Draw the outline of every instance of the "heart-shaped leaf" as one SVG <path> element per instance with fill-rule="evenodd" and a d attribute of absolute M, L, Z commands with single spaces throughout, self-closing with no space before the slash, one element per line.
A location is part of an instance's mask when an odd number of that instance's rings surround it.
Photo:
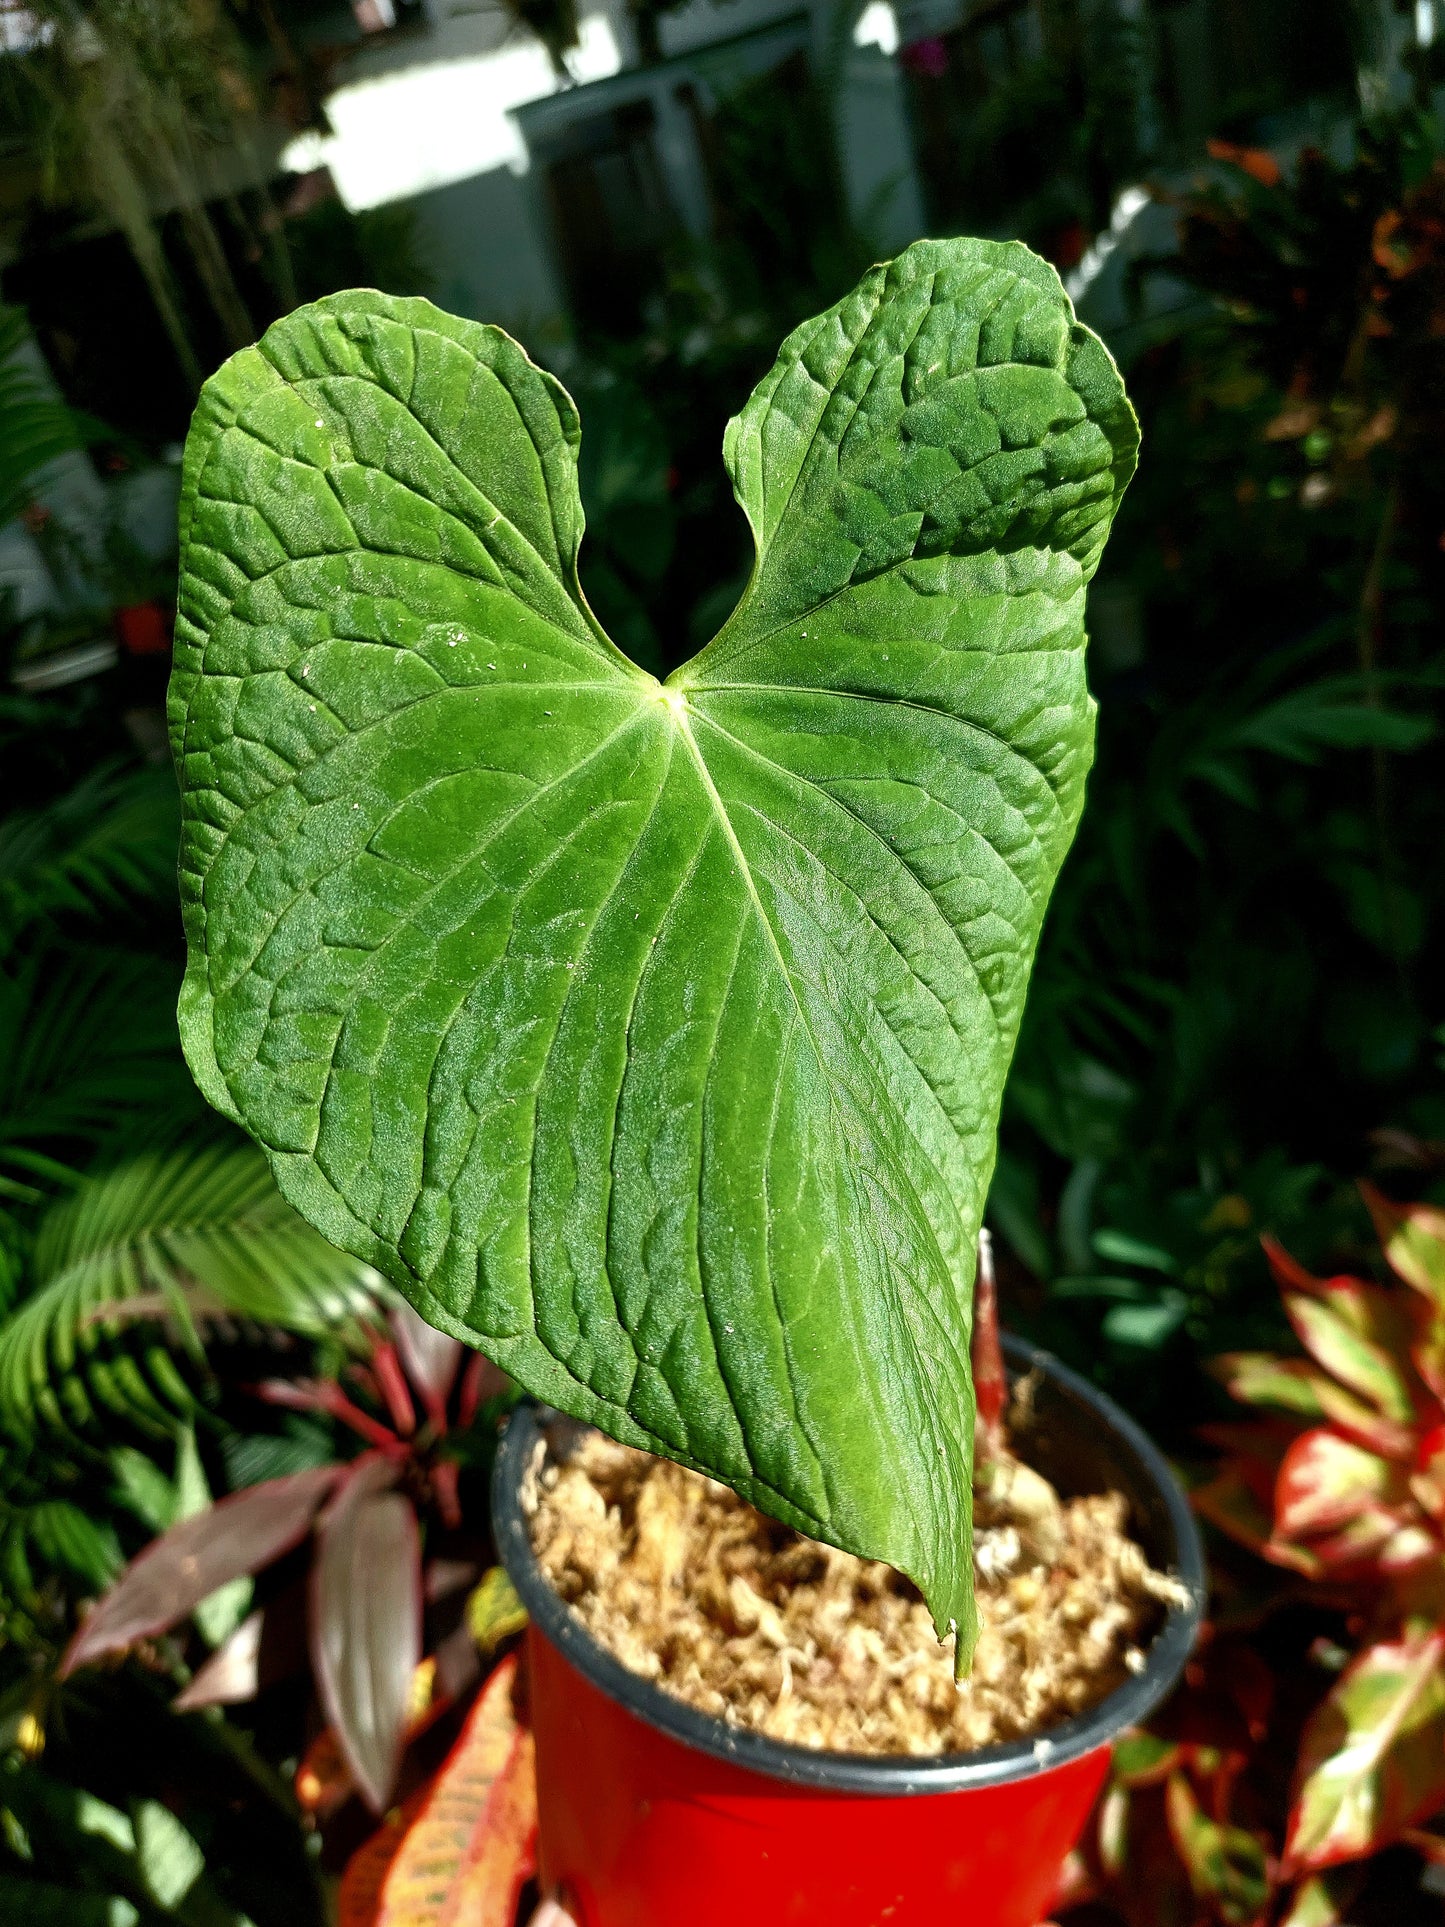
<path fill-rule="evenodd" d="M 180 1017 L 189 1061 L 208 1098 L 264 1144 L 284 1194 L 332 1240 L 383 1268 L 430 1322 L 483 1348 L 526 1388 L 617 1436 L 704 1469 L 801 1530 L 903 1567 L 971 1643 L 969 1294 L 999 1105 L 1043 908 L 1080 811 L 1093 727 L 1083 668 L 1083 594 L 1135 458 L 1137 429 L 1112 361 L 1073 314 L 1055 273 L 1019 245 L 919 243 L 793 336 L 725 437 L 725 456 L 757 543 L 752 583 L 719 637 L 662 685 L 603 636 L 579 590 L 578 418 L 568 396 L 506 336 L 413 301 L 351 292 L 297 311 L 207 384 L 188 443 L 182 506 L 183 574 L 170 716 L 187 809 L 181 876 L 191 955 Z"/>

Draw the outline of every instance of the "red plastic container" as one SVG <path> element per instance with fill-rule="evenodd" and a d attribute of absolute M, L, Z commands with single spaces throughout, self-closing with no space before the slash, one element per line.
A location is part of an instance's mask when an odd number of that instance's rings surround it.
<path fill-rule="evenodd" d="M 500 1553 L 532 1617 L 529 1647 L 544 1888 L 565 1895 L 581 1927 L 1039 1927 L 1104 1777 L 1113 1738 L 1143 1719 L 1174 1683 L 1193 1643 L 1204 1593 L 1202 1550 L 1189 1509 L 1163 1460 L 1145 1436 L 1111 1401 L 1048 1357 L 1009 1339 L 1010 1366 L 1040 1371 L 1030 1456 L 1066 1493 L 1116 1488 L 1131 1498 L 1134 1528 L 1154 1564 L 1182 1578 L 1194 1603 L 1173 1608 L 1147 1655 L 1147 1667 L 1089 1713 L 1033 1740 L 932 1760 L 819 1753 L 727 1727 L 628 1671 L 601 1649 L 547 1584 L 533 1556 L 520 1498 L 525 1475 L 548 1434 L 572 1424 L 525 1406 L 514 1416 L 498 1453 L 493 1496 Z"/>

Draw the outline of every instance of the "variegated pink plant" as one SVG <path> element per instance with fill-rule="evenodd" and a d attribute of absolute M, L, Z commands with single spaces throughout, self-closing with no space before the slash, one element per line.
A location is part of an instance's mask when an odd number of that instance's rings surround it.
<path fill-rule="evenodd" d="M 1203 1516 L 1274 1563 L 1339 1589 L 1361 1631 L 1357 1650 L 1304 1731 L 1279 1873 L 1285 1884 L 1367 1856 L 1395 1841 L 1412 1839 L 1433 1857 L 1440 1843 L 1416 1831 L 1445 1807 L 1445 1211 L 1427 1204 L 1399 1205 L 1367 1186 L 1364 1192 L 1395 1282 L 1383 1286 L 1347 1276 L 1315 1278 L 1270 1240 L 1266 1249 L 1304 1358 L 1240 1352 L 1218 1361 L 1219 1374 L 1234 1397 L 1277 1415 L 1257 1425 L 1215 1429 L 1231 1456 L 1194 1498 Z"/>
<path fill-rule="evenodd" d="M 1371 1919 L 1394 1919 L 1395 1901 L 1378 1893 L 1381 1849 L 1402 1845 L 1445 1867 L 1445 1209 L 1399 1204 L 1365 1188 L 1393 1281 L 1382 1285 L 1347 1276 L 1315 1278 L 1270 1240 L 1265 1246 L 1302 1354 L 1237 1353 L 1215 1363 L 1231 1394 L 1260 1411 L 1250 1420 L 1205 1428 L 1224 1459 L 1194 1497 L 1198 1510 L 1231 1538 L 1280 1568 L 1280 1585 L 1263 1594 L 1246 1569 L 1220 1573 L 1214 1615 L 1181 1689 L 1152 1727 L 1121 1742 L 1095 1826 L 1055 1907 L 1062 1920 L 1079 1900 L 1129 1927 L 1343 1927 L 1373 1891 Z M 1338 1674 L 1322 1700 L 1310 1684 L 1322 1663 Z M 1428 1916 L 1432 1903 L 1422 1892 L 1411 1922 Z M 1383 1882 L 1399 1898 L 1399 1863 Z"/>

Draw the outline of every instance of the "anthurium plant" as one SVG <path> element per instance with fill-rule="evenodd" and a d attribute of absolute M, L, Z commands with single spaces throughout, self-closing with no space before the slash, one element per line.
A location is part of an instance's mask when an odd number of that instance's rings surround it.
<path fill-rule="evenodd" d="M 1301 1354 L 1240 1353 L 1218 1361 L 1218 1372 L 1234 1397 L 1262 1411 L 1254 1422 L 1209 1428 L 1227 1456 L 1194 1498 L 1204 1516 L 1286 1575 L 1276 1605 L 1312 1627 L 1314 1606 L 1337 1615 L 1342 1637 L 1304 1634 L 1311 1651 L 1264 1658 L 1259 1624 L 1230 1627 L 1225 1599 L 1185 1687 L 1156 1732 L 1127 1739 L 1118 1751 L 1093 1853 L 1099 1883 L 1129 1919 L 1157 1927 L 1205 1919 L 1233 1927 L 1342 1927 L 1370 1881 L 1372 1856 L 1401 1844 L 1441 1867 L 1445 1860 L 1445 1488 L 1445 1210 L 1427 1204 L 1399 1205 L 1369 1187 L 1365 1192 L 1394 1282 L 1314 1277 L 1273 1242 L 1267 1250 Z M 1338 1674 L 1332 1688 L 1297 1707 L 1288 1703 L 1324 1664 Z M 1167 1904 L 1171 1872 L 1158 1859 L 1172 1845 L 1183 1875 L 1177 1909 Z M 1289 1795 L 1276 1814 L 1268 1810 L 1274 1787 Z"/>
<path fill-rule="evenodd" d="M 414 301 L 346 292 L 293 313 L 207 384 L 188 441 L 181 508 L 182 568 L 170 721 L 186 810 L 181 870 L 189 956 L 180 1020 L 188 1062 L 207 1097 L 263 1145 L 284 1195 L 331 1240 L 381 1269 L 433 1325 L 481 1349 L 530 1391 L 615 1436 L 706 1471 L 792 1526 L 910 1573 L 965 1665 L 972 1645 L 970 1297 L 1000 1100 L 1045 904 L 1079 817 L 1094 728 L 1084 669 L 1084 595 L 1137 455 L 1137 425 L 1110 356 L 1075 316 L 1055 272 L 1019 244 L 919 242 L 793 334 L 724 437 L 724 458 L 756 544 L 751 582 L 720 633 L 664 683 L 629 662 L 592 617 L 579 578 L 578 412 L 509 336 Z"/>

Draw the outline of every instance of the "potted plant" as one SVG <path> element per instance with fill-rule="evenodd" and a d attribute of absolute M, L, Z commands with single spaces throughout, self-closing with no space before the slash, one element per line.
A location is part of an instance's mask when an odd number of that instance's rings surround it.
<path fill-rule="evenodd" d="M 715 1478 L 786 1526 L 907 1573 L 965 1672 L 974 1643 L 971 1293 L 999 1104 L 1043 908 L 1079 816 L 1093 733 L 1083 662 L 1083 597 L 1137 454 L 1137 427 L 1115 368 L 1046 265 L 1018 244 L 919 242 L 793 336 L 726 435 L 723 452 L 758 549 L 750 586 L 716 639 L 664 682 L 636 668 L 599 629 L 579 586 L 578 416 L 565 392 L 501 332 L 371 292 L 337 295 L 282 320 L 206 385 L 186 449 L 171 729 L 186 804 L 181 879 L 190 955 L 180 1019 L 188 1060 L 207 1098 L 259 1139 L 286 1197 L 334 1242 L 385 1270 L 429 1322 L 477 1346 L 553 1409 Z M 1095 1714 L 997 1757 L 827 1775 L 747 1748 L 753 1781 L 695 1729 L 675 1816 L 737 1801 L 763 1857 L 695 1830 L 669 1868 L 632 1836 L 642 1889 L 570 1861 L 547 1804 L 564 1775 L 546 1716 L 547 1647 L 537 1645 L 543 1876 L 568 1882 L 587 1927 L 678 1916 L 920 1921 L 951 1894 L 980 1926 L 1032 1927 L 1105 1767 L 1109 1736 L 1152 1704 L 1182 1662 L 1197 1607 L 1184 1589 L 1135 1679 Z M 1147 1554 L 1197 1583 L 1197 1546 L 1164 1469 L 1121 1415 L 1054 1368 L 1038 1395 L 1059 1464 L 1092 1455 L 1134 1502 Z M 500 1525 L 518 1581 L 536 1599 L 505 1487 Z M 588 1761 L 594 1791 L 623 1780 L 622 1754 Z M 571 1660 L 591 1657 L 539 1606 Z M 684 1775 L 671 1745 L 652 1772 Z"/>

